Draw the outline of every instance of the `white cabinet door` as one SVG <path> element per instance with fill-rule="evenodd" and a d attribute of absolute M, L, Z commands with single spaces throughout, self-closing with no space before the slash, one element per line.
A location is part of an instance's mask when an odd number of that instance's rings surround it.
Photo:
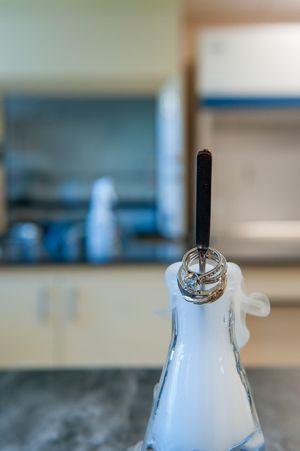
<path fill-rule="evenodd" d="M 88 365 L 120 366 L 150 366 L 162 364 L 167 351 L 170 334 L 170 318 L 168 312 L 168 304 L 167 293 L 164 283 L 164 268 L 149 266 L 137 266 L 98 268 L 84 272 L 69 275 L 68 282 L 65 287 L 66 293 L 64 297 L 66 313 L 65 346 L 66 362 L 68 366 Z"/>
<path fill-rule="evenodd" d="M 299 96 L 300 90 L 300 65 L 298 56 L 300 51 L 300 27 L 298 23 L 281 24 L 264 24 L 233 26 L 213 27 L 199 33 L 198 40 L 197 83 L 197 94 L 209 97 L 235 96 L 288 97 Z"/>
<path fill-rule="evenodd" d="M 0 367 L 41 366 L 49 365 L 53 363 L 53 341 L 54 337 L 53 326 L 53 306 L 51 302 L 51 292 L 48 288 L 47 281 L 40 277 L 36 278 L 34 274 L 21 271 L 7 270 L 9 271 L 2 271 L 0 278 Z"/>

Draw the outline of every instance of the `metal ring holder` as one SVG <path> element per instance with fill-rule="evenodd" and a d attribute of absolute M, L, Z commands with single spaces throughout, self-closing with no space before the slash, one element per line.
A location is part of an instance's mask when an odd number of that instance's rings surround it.
<path fill-rule="evenodd" d="M 186 300 L 195 303 L 200 304 L 211 303 L 218 299 L 223 293 L 226 287 L 227 273 L 227 263 L 225 257 L 218 251 L 209 247 L 210 236 L 211 192 L 212 157 L 210 152 L 206 149 L 197 153 L 196 194 L 196 247 L 187 252 L 183 258 L 182 264 L 178 272 L 177 279 L 180 290 Z M 206 270 L 206 261 L 212 262 L 212 269 Z M 190 267 L 198 263 L 199 271 L 197 272 Z"/>

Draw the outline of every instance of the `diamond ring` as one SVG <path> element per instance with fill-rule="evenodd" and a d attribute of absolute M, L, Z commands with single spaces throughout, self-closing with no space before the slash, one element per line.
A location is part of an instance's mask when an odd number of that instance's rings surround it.
<path fill-rule="evenodd" d="M 187 301 L 199 304 L 204 304 L 216 301 L 224 292 L 226 286 L 227 276 L 227 263 L 225 258 L 221 253 L 214 249 L 208 247 L 206 254 L 206 261 L 212 265 L 212 268 L 202 274 L 190 268 L 199 262 L 199 253 L 197 248 L 193 248 L 184 255 L 181 266 L 178 272 L 177 279 L 180 291 Z"/>

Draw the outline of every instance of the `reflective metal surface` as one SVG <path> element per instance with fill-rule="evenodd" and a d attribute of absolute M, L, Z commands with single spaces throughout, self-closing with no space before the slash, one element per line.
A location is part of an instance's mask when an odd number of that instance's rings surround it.
<path fill-rule="evenodd" d="M 182 264 L 179 270 L 177 279 L 180 290 L 185 299 L 190 302 L 199 303 L 203 304 L 213 302 L 221 296 L 225 290 L 227 278 L 227 263 L 225 257 L 215 249 L 209 248 L 206 253 L 206 261 L 212 264 L 212 268 L 201 274 L 193 269 L 191 268 L 198 262 L 199 256 L 198 249 L 194 248 L 186 253 L 183 258 Z"/>

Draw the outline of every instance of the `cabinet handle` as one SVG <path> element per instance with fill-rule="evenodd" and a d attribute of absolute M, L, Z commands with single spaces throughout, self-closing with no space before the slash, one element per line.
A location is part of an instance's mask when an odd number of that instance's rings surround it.
<path fill-rule="evenodd" d="M 45 322 L 48 320 L 50 311 L 50 299 L 49 292 L 47 288 L 43 287 L 38 290 L 37 300 L 36 311 L 37 320 L 40 322 Z"/>
<path fill-rule="evenodd" d="M 66 319 L 71 322 L 73 322 L 77 320 L 78 316 L 78 290 L 73 287 L 68 290 L 65 301 L 65 305 Z"/>

